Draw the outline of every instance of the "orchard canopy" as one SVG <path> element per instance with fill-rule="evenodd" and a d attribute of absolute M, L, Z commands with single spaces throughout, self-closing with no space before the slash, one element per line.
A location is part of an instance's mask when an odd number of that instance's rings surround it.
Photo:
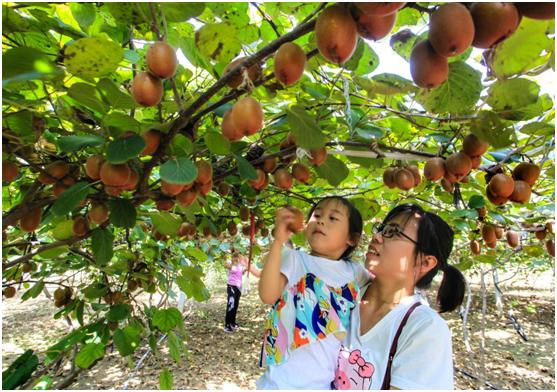
<path fill-rule="evenodd" d="M 464 272 L 489 265 L 504 269 L 520 264 L 541 270 L 553 267 L 555 66 L 554 37 L 554 3 L 222 3 L 3 3 L 2 8 L 2 231 L 2 278 L 4 298 L 20 294 L 22 301 L 39 295 L 47 283 L 58 285 L 53 298 L 59 311 L 53 317 L 71 317 L 79 326 L 47 351 L 43 366 L 70 355 L 77 368 L 88 368 L 104 356 L 107 346 L 113 343 L 122 356 L 131 355 L 145 338 L 154 348 L 159 335 L 166 333 L 171 355 L 178 361 L 183 350 L 181 313 L 169 300 L 180 290 L 188 297 L 201 302 L 210 295 L 202 280 L 206 271 L 219 265 L 233 246 L 259 262 L 269 243 L 276 209 L 289 204 L 305 212 L 324 195 L 346 195 L 365 218 L 364 235 L 354 259 L 361 260 L 374 223 L 396 204 L 413 202 L 437 213 L 453 226 L 457 238 L 451 262 Z M 37 366 L 36 354 L 29 355 L 11 370 L 26 380 Z M 164 295 L 157 307 L 140 304 L 135 298 L 144 292 Z M 293 236 L 294 244 L 305 247 L 302 233 Z"/>

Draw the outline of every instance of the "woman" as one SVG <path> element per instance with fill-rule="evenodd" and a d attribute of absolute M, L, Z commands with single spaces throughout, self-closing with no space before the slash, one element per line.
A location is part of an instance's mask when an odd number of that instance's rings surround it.
<path fill-rule="evenodd" d="M 442 270 L 443 276 L 437 296 L 438 309 L 439 313 L 455 310 L 462 302 L 465 288 L 464 276 L 457 269 L 447 263 L 453 244 L 453 231 L 441 218 L 414 205 L 406 204 L 394 208 L 376 230 L 368 249 L 365 265 L 375 280 L 362 288 L 359 306 L 352 314 L 350 329 L 344 341 L 339 356 L 335 378 L 331 386 L 336 389 L 453 389 L 453 369 L 451 333 L 444 320 L 428 306 L 425 300 L 416 290 L 428 287 L 437 273 Z"/>

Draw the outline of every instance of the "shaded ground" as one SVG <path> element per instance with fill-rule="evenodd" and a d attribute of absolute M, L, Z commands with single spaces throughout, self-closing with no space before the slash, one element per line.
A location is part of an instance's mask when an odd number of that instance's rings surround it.
<path fill-rule="evenodd" d="M 256 380 L 262 372 L 257 366 L 261 340 L 262 323 L 268 307 L 260 303 L 254 284 L 251 291 L 242 297 L 237 322 L 242 326 L 238 332 L 227 334 L 222 329 L 226 297 L 224 279 L 213 277 L 209 283 L 213 296 L 208 302 L 194 304 L 185 322 L 189 336 L 186 344 L 189 349 L 189 358 L 180 365 L 176 364 L 164 350 L 158 355 L 150 355 L 138 373 L 133 375 L 133 368 L 146 349 L 146 344 L 137 350 L 130 362 L 119 357 L 116 351 L 107 353 L 104 359 L 91 369 L 81 373 L 70 389 L 121 389 L 127 380 L 129 389 L 158 389 L 159 374 L 162 368 L 169 368 L 173 373 L 175 389 L 254 389 Z M 505 312 L 511 305 L 515 315 L 528 336 L 528 342 L 523 341 L 505 316 L 496 314 L 492 287 L 488 289 L 488 314 L 486 318 L 486 379 L 490 384 L 502 389 L 555 389 L 554 290 L 551 276 L 541 282 L 524 282 L 537 290 L 518 286 L 504 287 Z M 4 370 L 21 353 L 28 347 L 40 351 L 54 343 L 56 338 L 63 335 L 68 328 L 66 320 L 52 320 L 51 316 L 55 310 L 53 303 L 42 295 L 35 299 L 22 303 L 15 299 L 3 301 L 2 340 L 2 365 Z M 462 338 L 462 325 L 459 315 L 455 312 L 445 317 L 453 333 L 455 366 L 473 375 L 478 375 L 480 334 L 481 302 L 478 284 L 472 284 L 473 302 L 469 317 L 469 335 L 474 356 L 467 355 Z M 457 389 L 479 389 L 480 385 L 478 381 L 457 372 L 455 376 Z"/>

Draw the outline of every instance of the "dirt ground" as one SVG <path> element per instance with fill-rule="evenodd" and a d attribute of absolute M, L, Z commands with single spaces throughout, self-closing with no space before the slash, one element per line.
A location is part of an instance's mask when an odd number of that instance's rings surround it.
<path fill-rule="evenodd" d="M 134 374 L 133 367 L 147 350 L 146 342 L 137 350 L 130 361 L 121 358 L 116 351 L 110 352 L 90 370 L 83 371 L 69 389 L 122 389 L 127 381 L 127 389 L 158 389 L 160 369 L 167 368 L 172 371 L 175 389 L 255 389 L 255 381 L 262 372 L 257 365 L 261 344 L 262 325 L 268 308 L 259 301 L 254 281 L 250 291 L 242 297 L 238 314 L 239 331 L 229 334 L 222 330 L 226 297 L 224 277 L 212 275 L 207 283 L 212 294 L 209 301 L 202 303 L 190 303 L 184 325 L 189 336 L 185 344 L 189 351 L 188 359 L 179 364 L 174 363 L 164 348 L 158 355 L 149 355 L 138 372 Z M 486 389 L 555 389 L 555 294 L 552 273 L 520 281 L 516 279 L 503 285 L 505 314 L 497 315 L 492 286 L 488 285 L 485 345 Z M 68 331 L 66 320 L 53 320 L 54 305 L 42 294 L 35 299 L 21 303 L 16 299 L 2 301 L 2 369 L 6 369 L 13 360 L 27 349 L 31 348 L 40 353 Z M 481 362 L 480 349 L 481 298 L 478 282 L 472 282 L 473 299 L 468 323 L 472 354 L 467 353 L 463 342 L 462 323 L 457 311 L 444 316 L 452 330 L 455 365 L 455 385 L 457 389 L 480 389 L 480 381 L 471 378 L 480 374 L 477 368 Z M 509 322 L 506 313 L 510 308 L 527 335 L 528 341 L 524 341 Z"/>

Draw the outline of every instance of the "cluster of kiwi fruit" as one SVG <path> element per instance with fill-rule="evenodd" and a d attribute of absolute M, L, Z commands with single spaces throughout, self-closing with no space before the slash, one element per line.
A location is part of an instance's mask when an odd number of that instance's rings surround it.
<path fill-rule="evenodd" d="M 541 241 L 545 241 L 545 246 L 548 253 L 551 257 L 555 257 L 555 243 L 554 239 L 555 233 L 555 221 L 548 221 L 545 225 L 536 227 L 536 231 L 534 231 L 534 234 L 537 239 Z M 547 238 L 549 234 L 550 238 Z"/>
<path fill-rule="evenodd" d="M 164 89 L 162 79 L 172 78 L 175 74 L 178 62 L 175 49 L 170 45 L 163 41 L 157 41 L 148 48 L 145 59 L 148 70 L 139 72 L 135 76 L 132 82 L 130 92 L 135 102 L 144 107 L 149 107 L 158 105 L 162 99 L 164 93 Z"/>
<path fill-rule="evenodd" d="M 477 2 L 466 6 L 461 3 L 449 3 L 441 5 L 430 15 L 429 24 L 428 39 L 417 43 L 412 50 L 410 58 L 410 70 L 412 78 L 415 84 L 423 88 L 435 88 L 447 80 L 449 72 L 448 58 L 462 54 L 471 46 L 481 49 L 487 49 L 507 39 L 518 27 L 522 16 L 537 19 L 554 19 L 554 3 L 523 3 Z"/>
<path fill-rule="evenodd" d="M 386 186 L 390 188 L 397 188 L 404 191 L 408 190 L 417 186 L 421 183 L 421 177 L 420 172 L 417 166 L 413 165 L 409 165 L 405 167 L 401 166 L 394 167 L 390 167 L 385 170 L 383 174 L 383 181 Z"/>
<path fill-rule="evenodd" d="M 487 174 L 488 184 L 486 190 L 486 194 L 491 203 L 498 205 L 504 204 L 509 200 L 516 203 L 523 204 L 529 201 L 531 194 L 531 189 L 540 175 L 540 167 L 530 162 L 522 162 L 515 167 L 512 172 L 512 176 L 505 174 L 502 168 L 498 168 L 498 173 L 494 174 L 490 172 Z"/>
<path fill-rule="evenodd" d="M 55 289 L 53 296 L 55 301 L 54 303 L 56 307 L 63 307 L 69 304 L 71 301 L 73 294 L 73 290 L 69 287 L 60 288 L 62 287 Z"/>
<path fill-rule="evenodd" d="M 447 192 L 452 193 L 454 189 L 454 184 L 468 181 L 468 175 L 472 169 L 476 169 L 480 166 L 482 155 L 490 148 L 488 143 L 480 139 L 475 134 L 469 134 L 464 138 L 462 150 L 452 154 L 445 159 L 441 157 L 429 158 L 424 167 L 424 177 L 431 181 L 436 181 L 441 180 L 441 185 Z"/>

